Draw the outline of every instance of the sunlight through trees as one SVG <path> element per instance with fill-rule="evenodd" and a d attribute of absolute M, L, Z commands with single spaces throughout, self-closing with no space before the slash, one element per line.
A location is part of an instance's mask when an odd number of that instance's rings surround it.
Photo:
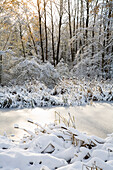
<path fill-rule="evenodd" d="M 0 57 L 0 76 L 0 82 L 2 81 L 1 76 L 4 77 L 2 74 L 10 69 L 14 65 L 7 61 L 12 55 L 17 57 L 19 62 L 20 57 L 28 58 L 31 56 L 36 56 L 40 61 L 45 62 L 49 62 L 55 66 L 63 59 L 69 66 L 71 69 L 74 65 L 76 68 L 76 72 L 78 69 L 81 75 L 85 72 L 87 77 L 91 77 L 92 71 L 94 74 L 96 69 L 97 71 L 96 76 L 103 77 L 104 79 L 108 79 L 112 77 L 113 71 L 113 40 L 112 36 L 113 12 L 113 0 L 86 0 L 69 0 L 31 0 L 15 0 L 2 0 L 0 3 Z M 6 66 L 8 62 L 10 66 Z"/>

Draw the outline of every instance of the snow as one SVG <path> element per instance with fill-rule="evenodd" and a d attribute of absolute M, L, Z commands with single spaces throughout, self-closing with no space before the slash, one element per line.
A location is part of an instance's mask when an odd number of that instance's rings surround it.
<path fill-rule="evenodd" d="M 36 58 L 38 57 L 31 56 L 31 57 L 24 59 L 21 56 L 19 59 L 15 57 L 8 59 L 8 66 L 4 67 L 3 68 L 2 84 L 7 86 L 8 85 L 19 85 L 23 86 L 24 84 L 24 82 L 38 80 L 40 82 L 41 82 L 47 86 L 47 87 L 52 88 L 56 85 L 57 81 L 58 83 L 60 79 L 60 76 L 58 72 L 54 67 L 53 65 L 48 62 L 46 63 L 40 63 L 40 61 Z M 6 61 L 4 61 L 4 65 L 6 65 Z"/>
<path fill-rule="evenodd" d="M 30 133 L 25 129 L 28 135 L 24 136 L 18 143 L 11 139 L 6 136 L 0 136 L 0 168 L 4 170 L 31 170 L 39 169 L 40 170 L 52 170 L 56 169 L 61 170 L 82 170 L 82 168 L 86 169 L 89 167 L 95 168 L 97 167 L 104 170 L 113 170 L 113 134 L 108 135 L 107 139 L 102 139 L 98 137 L 94 136 L 89 136 L 84 133 L 79 132 L 78 130 L 71 126 L 66 126 L 63 122 L 60 124 L 50 124 L 40 127 L 35 123 L 36 128 L 34 132 Z M 15 125 L 16 128 L 21 129 L 19 126 Z M 34 122 L 31 119 L 30 122 Z"/>
<path fill-rule="evenodd" d="M 32 82 L 27 82 L 23 85 L 18 85 L 6 87 L 7 86 L 1 87 L 0 88 L 0 108 L 26 108 L 39 106 L 70 106 L 81 105 L 92 104 L 93 101 L 113 101 L 113 86 L 112 82 L 108 84 L 107 82 L 89 81 L 82 80 L 82 81 L 75 79 L 67 78 L 69 79 L 62 79 L 55 87 L 51 89 L 49 88 L 44 84 L 37 80 L 31 81 Z M 46 77 L 48 76 L 43 76 L 48 73 L 46 73 L 46 69 L 45 68 L 45 72 L 43 68 L 43 73 L 41 79 L 45 80 L 48 85 L 47 81 L 51 79 Z M 51 67 L 49 64 L 48 67 L 52 75 Z M 54 80 L 50 80 L 51 84 L 53 84 Z M 56 75 L 55 72 L 54 75 Z M 52 77 L 54 76 L 49 76 Z"/>
<path fill-rule="evenodd" d="M 55 169 L 55 167 L 59 167 L 67 164 L 65 160 L 56 158 L 50 155 L 46 154 L 39 154 L 27 152 L 26 154 L 23 150 L 22 154 L 20 151 L 14 151 L 16 152 L 10 151 L 5 153 L 0 153 L 0 156 L 1 170 L 3 166 L 3 170 L 5 168 L 7 168 L 11 167 L 13 169 L 17 168 L 26 170 L 29 169 L 29 170 L 32 169 L 39 169 L 43 166 L 42 165 L 48 166 L 51 169 Z"/>
<path fill-rule="evenodd" d="M 74 120 L 68 112 L 69 119 L 68 120 L 58 113 L 56 113 L 60 118 L 53 124 L 42 125 L 38 122 L 33 121 L 30 119 L 27 121 L 35 126 L 34 130 L 28 130 L 24 127 L 17 124 L 14 125 L 14 129 L 23 131 L 27 133 L 27 135 L 23 135 L 23 138 L 18 142 L 16 139 L 8 138 L 6 133 L 4 133 L 4 136 L 0 136 L 0 169 L 7 170 L 33 170 L 37 169 L 44 170 L 52 170 L 56 169 L 61 170 L 78 170 L 90 168 L 99 168 L 105 170 L 113 170 L 113 134 L 109 134 L 106 139 L 102 139 L 94 135 L 90 136 L 77 130 L 76 128 Z M 25 60 L 18 64 L 10 70 L 10 75 L 16 77 L 16 85 L 6 86 L 0 86 L 0 108 L 31 108 L 39 106 L 79 106 L 88 104 L 92 105 L 94 101 L 113 101 L 113 84 L 109 82 L 103 82 L 95 80 L 90 81 L 84 80 L 78 80 L 72 77 L 67 66 L 60 62 L 55 69 L 50 63 L 48 63 L 41 65 L 36 62 L 32 57 L 30 60 Z M 15 82 L 15 79 L 11 80 Z M 26 81 L 29 79 L 30 81 Z"/>
<path fill-rule="evenodd" d="M 34 127 L 35 125 L 26 121 L 27 120 L 31 121 L 31 123 L 33 119 L 35 123 L 43 130 L 42 125 L 51 123 L 52 121 L 53 123 L 56 118 L 59 122 L 59 117 L 55 116 L 55 112 L 59 113 L 62 118 L 65 114 L 65 119 L 68 119 L 67 124 L 68 126 L 69 122 L 69 118 L 68 120 L 69 113 L 71 114 L 72 118 L 75 118 L 76 126 L 79 131 L 85 132 L 93 137 L 93 135 L 100 136 L 97 138 L 96 136 L 95 138 L 98 142 L 99 138 L 99 137 L 105 138 L 107 134 L 109 134 L 113 132 L 113 103 L 109 102 L 95 102 L 91 105 L 80 106 L 68 107 L 46 107 L 48 108 L 42 107 L 33 108 L 15 109 L 0 109 L 0 134 L 3 135 L 5 130 L 9 137 L 9 135 L 16 134 L 17 138 L 23 135 L 23 131 L 17 131 L 19 130 L 13 128 L 15 123 L 16 125 L 17 123 L 17 127 L 28 128 L 30 132 Z M 78 133 L 76 129 L 76 134 Z M 103 142 L 102 140 L 101 138 L 101 142 Z"/>

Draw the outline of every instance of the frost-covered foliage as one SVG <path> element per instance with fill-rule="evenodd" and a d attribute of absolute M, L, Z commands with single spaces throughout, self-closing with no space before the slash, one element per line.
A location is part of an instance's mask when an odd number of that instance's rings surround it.
<path fill-rule="evenodd" d="M 2 84 L 9 85 L 13 84 L 17 85 L 22 85 L 26 82 L 25 81 L 35 80 L 34 79 L 38 80 L 42 82 L 47 86 L 52 89 L 59 80 L 60 78 L 60 76 L 57 71 L 52 64 L 48 63 L 40 63 L 39 59 L 33 56 L 25 59 L 24 60 L 21 56 L 20 59 L 19 59 L 15 57 L 11 57 L 7 59 L 3 58 L 4 60 L 3 69 Z"/>
<path fill-rule="evenodd" d="M 96 168 L 104 170 L 113 170 L 113 134 L 109 135 L 106 139 L 102 139 L 98 137 L 94 136 L 88 136 L 87 134 L 79 132 L 78 130 L 73 127 L 74 126 L 69 125 L 70 121 L 68 121 L 68 127 L 63 123 L 57 124 L 57 123 L 46 125 L 42 127 L 41 125 L 36 122 L 31 121 L 33 120 L 29 120 L 27 121 L 36 125 L 35 131 L 28 131 L 25 129 L 22 130 L 26 131 L 29 135 L 25 135 L 17 145 L 16 141 L 9 139 L 5 136 L 0 136 L 0 168 L 4 170 L 12 170 L 17 168 L 27 170 L 38 170 L 36 169 L 45 170 L 51 170 L 55 169 L 62 170 L 85 170 L 89 168 Z M 15 128 L 22 129 L 19 125 L 15 125 Z M 72 120 L 72 124 L 74 123 Z"/>
<path fill-rule="evenodd" d="M 57 71 L 54 67 L 55 66 L 51 65 L 48 61 L 48 63 L 41 66 L 41 69 L 40 76 L 39 80 L 44 83 L 47 87 L 51 88 L 55 86 L 59 81 L 60 80 L 60 76 Z"/>
<path fill-rule="evenodd" d="M 63 59 L 58 63 L 58 65 L 56 67 L 57 71 L 62 79 L 64 77 L 68 77 L 72 76 L 69 70 L 69 68 L 68 64 L 65 63 Z"/>
<path fill-rule="evenodd" d="M 34 77 L 35 79 L 41 76 L 40 75 L 41 70 L 40 66 L 36 61 L 36 59 L 32 58 L 28 60 L 28 59 L 23 60 L 12 68 L 11 69 L 12 76 L 13 76 L 16 78 L 12 80 L 16 83 L 14 84 L 23 84 L 26 80 L 31 79 L 31 81 Z"/>
<path fill-rule="evenodd" d="M 96 55 L 95 54 L 95 58 L 88 58 L 88 57 L 80 59 L 82 60 L 78 62 L 77 59 L 77 57 L 74 62 L 75 63 L 74 66 L 71 71 L 71 74 L 76 77 L 81 79 L 82 78 L 84 77 L 89 79 L 92 80 L 95 78 L 98 79 L 98 78 L 102 79 L 102 78 L 106 80 L 107 79 L 112 79 L 113 77 L 113 63 L 111 62 L 106 65 L 104 69 L 106 70 L 103 72 L 102 73 L 101 60 L 102 60 L 100 56 Z M 110 61 L 110 57 L 112 56 L 107 56 L 106 54 L 105 59 Z M 81 56 L 82 57 L 82 53 Z"/>
<path fill-rule="evenodd" d="M 70 106 L 79 105 L 92 104 L 93 101 L 113 101 L 113 84 L 110 84 L 106 82 L 102 82 L 94 81 L 90 82 L 86 81 L 79 81 L 75 79 L 64 79 L 52 89 L 49 88 L 39 81 L 35 80 L 29 83 L 25 83 L 23 86 L 19 85 L 8 87 L 0 87 L 0 108 L 13 108 L 17 107 L 22 108 L 26 107 L 47 106 Z"/>
<path fill-rule="evenodd" d="M 77 59 L 78 61 L 77 57 L 74 62 L 75 63 L 65 63 L 63 59 L 62 59 L 55 68 L 50 62 L 42 63 L 39 58 L 38 58 L 34 56 L 30 56 L 25 59 L 23 57 L 17 58 L 19 57 L 12 56 L 12 54 L 7 53 L 1 58 L 3 58 L 2 71 L 2 84 L 7 86 L 8 85 L 22 85 L 27 81 L 38 80 L 46 85 L 47 87 L 52 88 L 57 84 L 59 83 L 60 79 L 74 77 L 81 79 L 85 77 L 91 80 L 96 79 L 101 79 L 102 77 L 105 79 L 112 79 L 112 74 L 113 68 L 111 64 L 111 71 L 106 71 L 106 73 L 102 73 L 101 62 L 101 57 L 95 56 L 95 60 L 94 58 L 83 58 L 82 60 L 78 62 Z"/>

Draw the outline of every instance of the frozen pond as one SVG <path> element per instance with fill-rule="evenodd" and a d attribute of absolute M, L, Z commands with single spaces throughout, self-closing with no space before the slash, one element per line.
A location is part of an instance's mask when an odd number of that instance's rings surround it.
<path fill-rule="evenodd" d="M 32 119 L 37 122 L 41 124 L 46 124 L 52 122 L 54 122 L 55 118 L 55 111 L 59 112 L 66 118 L 68 114 L 66 113 L 70 112 L 73 117 L 74 114 L 75 118 L 76 124 L 77 129 L 83 132 L 87 132 L 90 135 L 96 135 L 100 137 L 105 138 L 109 133 L 113 133 L 113 103 L 93 103 L 93 105 L 80 106 L 70 107 L 64 107 L 44 108 L 24 109 L 0 110 L 0 135 L 4 135 L 3 134 L 5 130 L 8 135 L 14 134 L 18 137 L 20 137 L 23 135 L 23 131 L 14 129 L 14 124 L 19 124 L 20 127 L 24 127 L 30 130 L 32 128 L 34 128 L 35 127 L 31 124 L 27 122 L 28 117 L 29 118 Z"/>

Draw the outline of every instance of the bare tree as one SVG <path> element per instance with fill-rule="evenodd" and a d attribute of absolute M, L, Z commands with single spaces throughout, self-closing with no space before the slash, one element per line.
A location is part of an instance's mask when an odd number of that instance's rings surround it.
<path fill-rule="evenodd" d="M 63 12 L 63 0 L 60 0 L 60 9 L 59 16 L 60 14 L 59 23 L 59 29 L 58 40 L 57 49 L 56 60 L 56 64 L 58 64 L 59 60 L 59 51 L 60 47 L 61 33 L 62 20 Z"/>
<path fill-rule="evenodd" d="M 88 32 L 89 20 L 89 0 L 86 0 L 86 40 L 88 37 Z"/>
<path fill-rule="evenodd" d="M 30 35 L 33 45 L 36 55 L 38 55 L 36 44 L 33 36 L 30 24 L 28 20 L 28 15 L 27 18 L 27 24 Z"/>
<path fill-rule="evenodd" d="M 68 0 L 68 9 L 69 23 L 69 29 L 70 37 L 70 41 L 72 38 L 72 29 L 71 22 L 71 18 L 70 5 L 70 0 Z M 71 42 L 70 46 L 71 44 L 71 55 L 72 61 L 74 61 L 74 57 L 73 46 Z"/>
<path fill-rule="evenodd" d="M 26 59 L 25 45 L 24 47 L 23 37 L 22 30 L 22 25 L 20 21 L 19 22 L 19 30 L 21 43 L 23 54 L 23 55 Z"/>
<path fill-rule="evenodd" d="M 96 0 L 96 3 L 94 9 L 94 19 L 93 23 L 92 36 L 92 58 L 94 54 L 94 44 L 93 46 L 94 42 L 95 32 L 94 27 L 95 29 L 96 16 L 98 12 L 98 0 Z"/>
<path fill-rule="evenodd" d="M 54 67 L 55 65 L 55 54 L 54 41 L 54 29 L 53 16 L 53 12 L 52 1 L 50 1 L 51 15 L 51 23 L 52 29 L 51 33 L 52 37 L 52 47 L 53 59 Z"/>
<path fill-rule="evenodd" d="M 48 60 L 48 40 L 47 29 L 47 25 L 46 12 L 46 8 L 47 2 L 44 0 L 44 17 L 45 21 L 44 26 L 45 24 L 45 32 L 46 46 L 46 60 Z"/>
<path fill-rule="evenodd" d="M 39 25 L 40 33 L 40 37 L 41 49 L 42 61 L 44 62 L 45 61 L 44 56 L 43 44 L 42 35 L 42 28 L 41 17 L 40 4 L 41 3 L 40 0 L 37 0 L 38 13 L 39 17 Z"/>

